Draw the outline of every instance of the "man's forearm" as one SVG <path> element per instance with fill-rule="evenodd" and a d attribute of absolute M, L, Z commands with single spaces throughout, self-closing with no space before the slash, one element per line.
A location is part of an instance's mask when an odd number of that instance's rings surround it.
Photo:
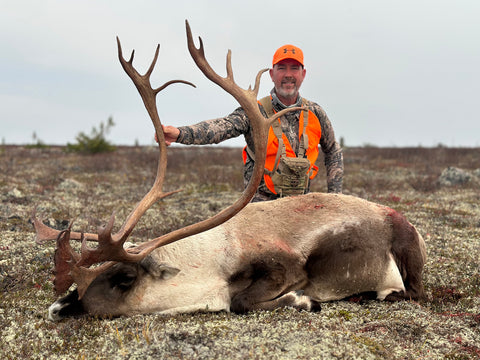
<path fill-rule="evenodd" d="M 325 163 L 327 175 L 327 191 L 330 193 L 342 193 L 343 177 L 343 154 L 340 148 L 338 151 L 325 157 Z"/>

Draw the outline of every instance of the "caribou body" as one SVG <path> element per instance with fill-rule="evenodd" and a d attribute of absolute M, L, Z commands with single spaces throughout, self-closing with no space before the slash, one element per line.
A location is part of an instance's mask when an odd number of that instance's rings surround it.
<path fill-rule="evenodd" d="M 378 299 L 416 299 L 423 296 L 422 271 L 426 256 L 424 240 L 414 227 L 401 215 L 392 209 L 352 196 L 337 194 L 312 193 L 306 195 L 250 204 L 232 219 L 210 230 L 157 249 L 139 263 L 118 263 L 95 279 L 79 301 L 76 291 L 57 301 L 49 308 L 49 319 L 56 320 L 81 313 L 113 316 L 155 312 L 167 314 L 200 311 L 225 311 L 243 312 L 259 309 L 270 309 L 287 306 L 308 310 L 320 309 L 320 302 L 342 299 L 356 294 L 375 293 Z"/>

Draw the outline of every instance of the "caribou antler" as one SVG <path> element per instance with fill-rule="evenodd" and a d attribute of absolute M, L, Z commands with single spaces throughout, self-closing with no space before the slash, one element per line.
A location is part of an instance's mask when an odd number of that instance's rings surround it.
<path fill-rule="evenodd" d="M 195 47 L 188 21 L 186 21 L 187 40 L 189 52 L 197 65 L 206 77 L 221 87 L 235 98 L 244 110 L 249 119 L 254 139 L 255 151 L 255 163 L 253 173 L 249 183 L 238 200 L 228 207 L 210 218 L 192 225 L 176 230 L 135 247 L 125 250 L 123 245 L 139 219 L 149 207 L 158 200 L 173 193 L 163 193 L 162 188 L 167 162 L 165 141 L 155 102 L 155 95 L 172 81 L 157 89 L 151 89 L 149 78 L 158 56 L 158 46 L 152 64 L 145 75 L 139 75 L 132 65 L 133 53 L 128 63 L 123 59 L 120 43 L 117 37 L 119 57 L 121 64 L 136 86 L 142 98 L 154 125 L 159 143 L 160 155 L 156 179 L 151 189 L 148 193 L 131 213 L 118 233 L 111 236 L 114 220 L 113 215 L 105 228 L 99 230 L 98 236 L 91 234 L 87 237 L 78 232 L 74 236 L 82 239 L 82 247 L 80 259 L 67 244 L 74 234 L 68 230 L 64 231 L 57 241 L 57 251 L 61 251 L 55 258 L 67 259 L 72 281 L 77 283 L 79 296 L 81 298 L 91 282 L 99 274 L 118 261 L 129 262 L 137 262 L 144 258 L 157 248 L 181 239 L 207 230 L 219 225 L 231 218 L 250 202 L 263 176 L 267 144 L 268 129 L 273 121 L 287 112 L 300 109 L 296 108 L 286 109 L 265 120 L 258 107 L 257 98 L 261 75 L 269 69 L 260 70 L 256 76 L 254 90 L 250 87 L 246 90 L 242 89 L 234 82 L 231 64 L 231 50 L 227 55 L 227 75 L 224 79 L 214 71 L 205 58 L 203 44 L 200 37 L 200 48 Z M 99 243 L 97 249 L 92 249 L 87 246 L 86 241 L 97 238 Z M 67 281 L 63 281 L 61 286 L 56 287 L 57 292 L 63 292 L 72 284 Z M 88 267 L 93 264 L 108 261 L 93 269 Z M 56 264 L 57 273 L 60 267 L 65 268 L 65 262 L 61 266 Z M 49 229 L 47 236 L 52 236 Z M 38 228 L 43 231 L 42 227 Z"/>
<path fill-rule="evenodd" d="M 36 239 L 38 243 L 57 238 L 55 261 L 55 288 L 57 293 L 63 293 L 75 281 L 77 285 L 84 282 L 80 278 L 86 276 L 77 274 L 88 273 L 91 279 L 85 282 L 84 286 L 79 286 L 79 290 L 83 293 L 97 274 L 103 271 L 101 267 L 87 271 L 87 266 L 105 261 L 137 261 L 142 259 L 141 255 L 127 253 L 123 245 L 144 213 L 157 201 L 179 191 L 163 192 L 163 184 L 166 172 L 167 162 L 167 149 L 156 104 L 156 95 L 168 86 L 175 83 L 183 83 L 196 87 L 192 83 L 182 80 L 172 80 L 157 88 L 153 89 L 150 83 L 150 78 L 158 58 L 159 50 L 159 44 L 157 46 L 153 60 L 146 73 L 142 75 L 133 67 L 134 49 L 128 61 L 124 60 L 120 41 L 117 36 L 118 57 L 123 69 L 131 79 L 139 92 L 154 126 L 158 141 L 160 156 L 158 162 L 156 178 L 150 190 L 136 206 L 127 218 L 117 233 L 112 235 L 112 231 L 115 217 L 112 215 L 106 226 L 98 230 L 98 234 L 73 232 L 69 229 L 62 231 L 53 229 L 43 224 L 34 214 L 33 221 L 36 232 Z M 81 256 L 75 254 L 69 244 L 70 239 L 82 240 Z M 94 249 L 88 248 L 87 241 L 99 241 L 98 247 Z M 67 267 L 71 270 L 65 275 Z M 78 275 L 72 277 L 72 273 Z"/>
<path fill-rule="evenodd" d="M 167 165 L 167 156 L 166 145 L 156 104 L 156 95 L 168 86 L 175 83 L 183 83 L 196 87 L 193 83 L 182 80 L 172 80 L 155 89 L 153 89 L 150 83 L 150 78 L 158 58 L 160 45 L 158 44 L 151 64 L 147 71 L 144 75 L 140 75 L 137 70 L 133 67 L 134 51 L 133 49 L 129 60 L 127 62 L 123 56 L 120 40 L 116 36 L 118 52 L 118 56 L 121 64 L 127 75 L 131 78 L 140 94 L 145 106 L 154 126 L 158 141 L 160 155 L 155 182 L 150 190 L 138 204 L 130 214 L 121 228 L 113 237 L 118 240 L 122 238 L 127 238 L 143 214 L 157 201 L 178 191 L 163 193 L 162 189 Z M 34 212 L 32 219 L 36 232 L 36 243 L 42 243 L 46 241 L 55 239 L 59 236 L 60 232 L 45 225 L 38 219 Z M 81 240 L 98 241 L 98 234 L 90 233 L 70 232 L 70 239 Z"/>

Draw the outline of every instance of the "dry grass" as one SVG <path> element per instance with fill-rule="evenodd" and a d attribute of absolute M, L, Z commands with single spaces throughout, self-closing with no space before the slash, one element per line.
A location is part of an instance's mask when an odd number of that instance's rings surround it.
<path fill-rule="evenodd" d="M 242 316 L 228 313 L 179 315 L 170 317 L 151 315 L 112 319 L 80 318 L 53 323 L 46 320 L 46 310 L 55 299 L 51 283 L 53 244 L 39 246 L 33 242 L 33 230 L 28 220 L 34 207 L 53 225 L 62 228 L 76 216 L 76 228 L 90 231 L 107 219 L 114 209 L 120 222 L 152 184 L 156 168 L 156 150 L 149 148 L 122 148 L 113 153 L 88 156 L 64 153 L 61 148 L 29 149 L 18 147 L 2 147 L 0 154 L 0 358 L 5 359 L 29 358 L 36 359 L 123 359 L 145 358 L 226 359 L 310 359 L 314 358 L 371 359 L 480 359 L 480 196 L 478 181 L 455 187 L 442 187 L 436 182 L 443 169 L 452 165 L 472 172 L 480 166 L 480 149 L 418 148 L 350 148 L 345 150 L 345 192 L 388 205 L 403 212 L 425 237 L 428 251 L 424 280 L 428 297 L 425 301 L 392 303 L 343 301 L 324 304 L 321 313 L 299 312 L 287 309 L 270 312 L 254 312 Z M 144 217 L 132 237 L 139 241 L 202 219 L 230 203 L 243 188 L 240 149 L 197 147 L 170 149 L 168 189 L 184 188 L 183 192 L 154 206 Z M 312 190 L 324 192 L 325 186 L 321 173 Z"/>

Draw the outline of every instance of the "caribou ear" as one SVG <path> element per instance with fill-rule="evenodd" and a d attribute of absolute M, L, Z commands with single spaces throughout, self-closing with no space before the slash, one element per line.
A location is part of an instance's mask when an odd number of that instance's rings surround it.
<path fill-rule="evenodd" d="M 166 280 L 170 279 L 176 276 L 180 271 L 180 269 L 173 267 L 170 266 L 166 264 L 160 264 L 157 270 L 158 270 L 159 276 L 161 279 Z"/>
<path fill-rule="evenodd" d="M 172 278 L 176 276 L 180 271 L 180 269 L 176 268 L 165 263 L 158 263 L 150 256 L 145 257 L 140 263 L 143 268 L 151 275 L 156 278 L 167 280 Z"/>

